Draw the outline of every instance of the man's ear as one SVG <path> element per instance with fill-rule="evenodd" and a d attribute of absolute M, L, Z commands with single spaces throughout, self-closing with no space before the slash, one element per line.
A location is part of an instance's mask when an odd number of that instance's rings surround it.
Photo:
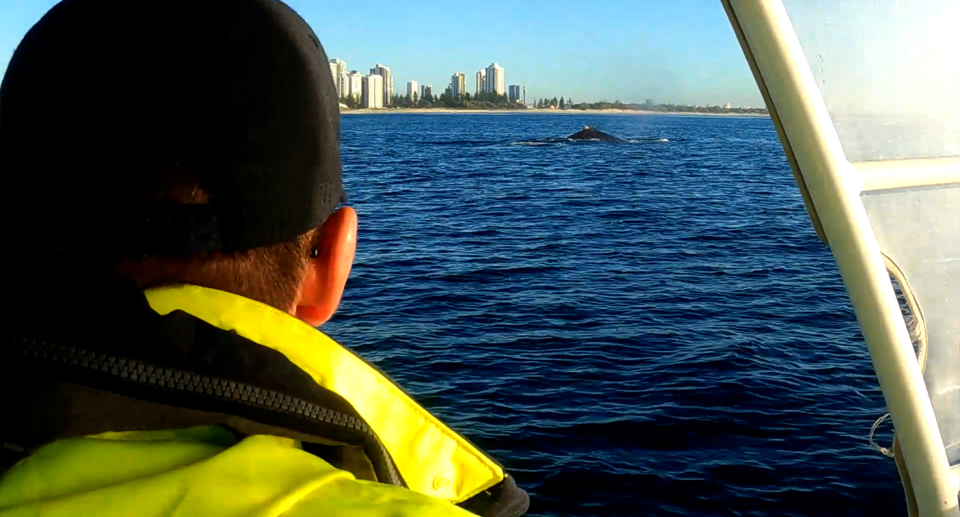
<path fill-rule="evenodd" d="M 319 327 L 333 316 L 340 302 L 355 256 L 358 224 L 356 211 L 349 207 L 342 207 L 327 219 L 320 230 L 318 255 L 310 258 L 306 277 L 296 309 L 296 317 L 315 327 Z"/>

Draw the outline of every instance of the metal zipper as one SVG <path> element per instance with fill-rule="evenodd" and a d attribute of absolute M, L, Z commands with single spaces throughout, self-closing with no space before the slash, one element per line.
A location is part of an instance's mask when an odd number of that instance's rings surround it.
<path fill-rule="evenodd" d="M 204 395 L 300 416 L 319 422 L 357 430 L 371 437 L 384 453 L 392 484 L 397 485 L 400 478 L 392 461 L 379 439 L 366 423 L 355 417 L 325 408 L 298 398 L 247 384 L 189 372 L 177 369 L 155 366 L 138 360 L 119 358 L 110 355 L 47 342 L 42 340 L 10 336 L 8 344 L 2 350 L 10 352 L 76 366 L 108 374 L 130 382 L 146 385 L 156 386 L 170 390 Z"/>

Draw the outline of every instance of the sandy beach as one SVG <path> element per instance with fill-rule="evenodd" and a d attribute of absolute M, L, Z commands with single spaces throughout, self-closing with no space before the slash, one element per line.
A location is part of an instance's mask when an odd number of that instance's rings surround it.
<path fill-rule="evenodd" d="M 529 109 L 505 110 L 481 110 L 440 108 L 422 109 L 398 108 L 387 108 L 385 109 L 373 109 L 341 110 L 341 115 L 358 115 L 363 114 L 380 115 L 403 114 L 448 114 L 452 115 L 481 114 L 506 115 L 515 114 L 546 115 L 582 115 L 586 114 L 593 115 L 663 115 L 696 116 L 745 117 L 769 117 L 765 114 L 737 113 L 682 112 L 664 112 L 637 110 L 611 109 L 599 110 L 585 110 L 573 109 L 569 110 Z"/>

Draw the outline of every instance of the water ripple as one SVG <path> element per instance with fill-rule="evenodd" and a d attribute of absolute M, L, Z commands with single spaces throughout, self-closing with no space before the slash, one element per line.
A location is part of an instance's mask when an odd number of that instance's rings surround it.
<path fill-rule="evenodd" d="M 501 461 L 532 494 L 531 515 L 894 515 L 906 512 L 894 464 L 870 450 L 865 437 L 874 418 L 883 412 L 882 397 L 833 259 L 815 235 L 769 119 L 665 116 L 397 116 L 343 117 L 344 182 L 360 216 L 359 251 L 340 312 L 324 330 L 385 370 L 424 405 Z M 635 141 L 621 145 L 566 142 L 561 138 L 587 124 Z"/>

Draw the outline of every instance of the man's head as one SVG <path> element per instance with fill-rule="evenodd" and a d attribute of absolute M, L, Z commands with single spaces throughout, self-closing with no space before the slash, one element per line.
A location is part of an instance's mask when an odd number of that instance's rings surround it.
<path fill-rule="evenodd" d="M 350 207 L 342 207 L 326 219 L 322 224 L 291 240 L 272 245 L 234 252 L 212 251 L 184 254 L 124 257 L 113 264 L 114 270 L 136 281 L 143 289 L 176 284 L 193 284 L 238 294 L 296 315 L 316 327 L 328 320 L 336 310 L 353 261 L 356 244 L 357 215 Z M 170 173 L 162 176 L 169 181 L 143 190 L 151 201 L 166 204 L 206 204 L 210 202 L 210 195 L 174 164 L 170 164 Z"/>
<path fill-rule="evenodd" d="M 84 267 L 112 267 L 146 287 L 179 283 L 192 283 L 234 292 L 295 314 L 316 326 L 330 317 L 342 292 L 355 244 L 356 216 L 349 208 L 334 211 L 343 198 L 340 173 L 338 101 L 324 50 L 308 25 L 287 6 L 274 0 L 64 0 L 44 16 L 24 38 L 11 60 L 0 91 L 0 168 L 6 195 L 3 228 L 5 288 L 20 270 L 69 262 Z"/>

